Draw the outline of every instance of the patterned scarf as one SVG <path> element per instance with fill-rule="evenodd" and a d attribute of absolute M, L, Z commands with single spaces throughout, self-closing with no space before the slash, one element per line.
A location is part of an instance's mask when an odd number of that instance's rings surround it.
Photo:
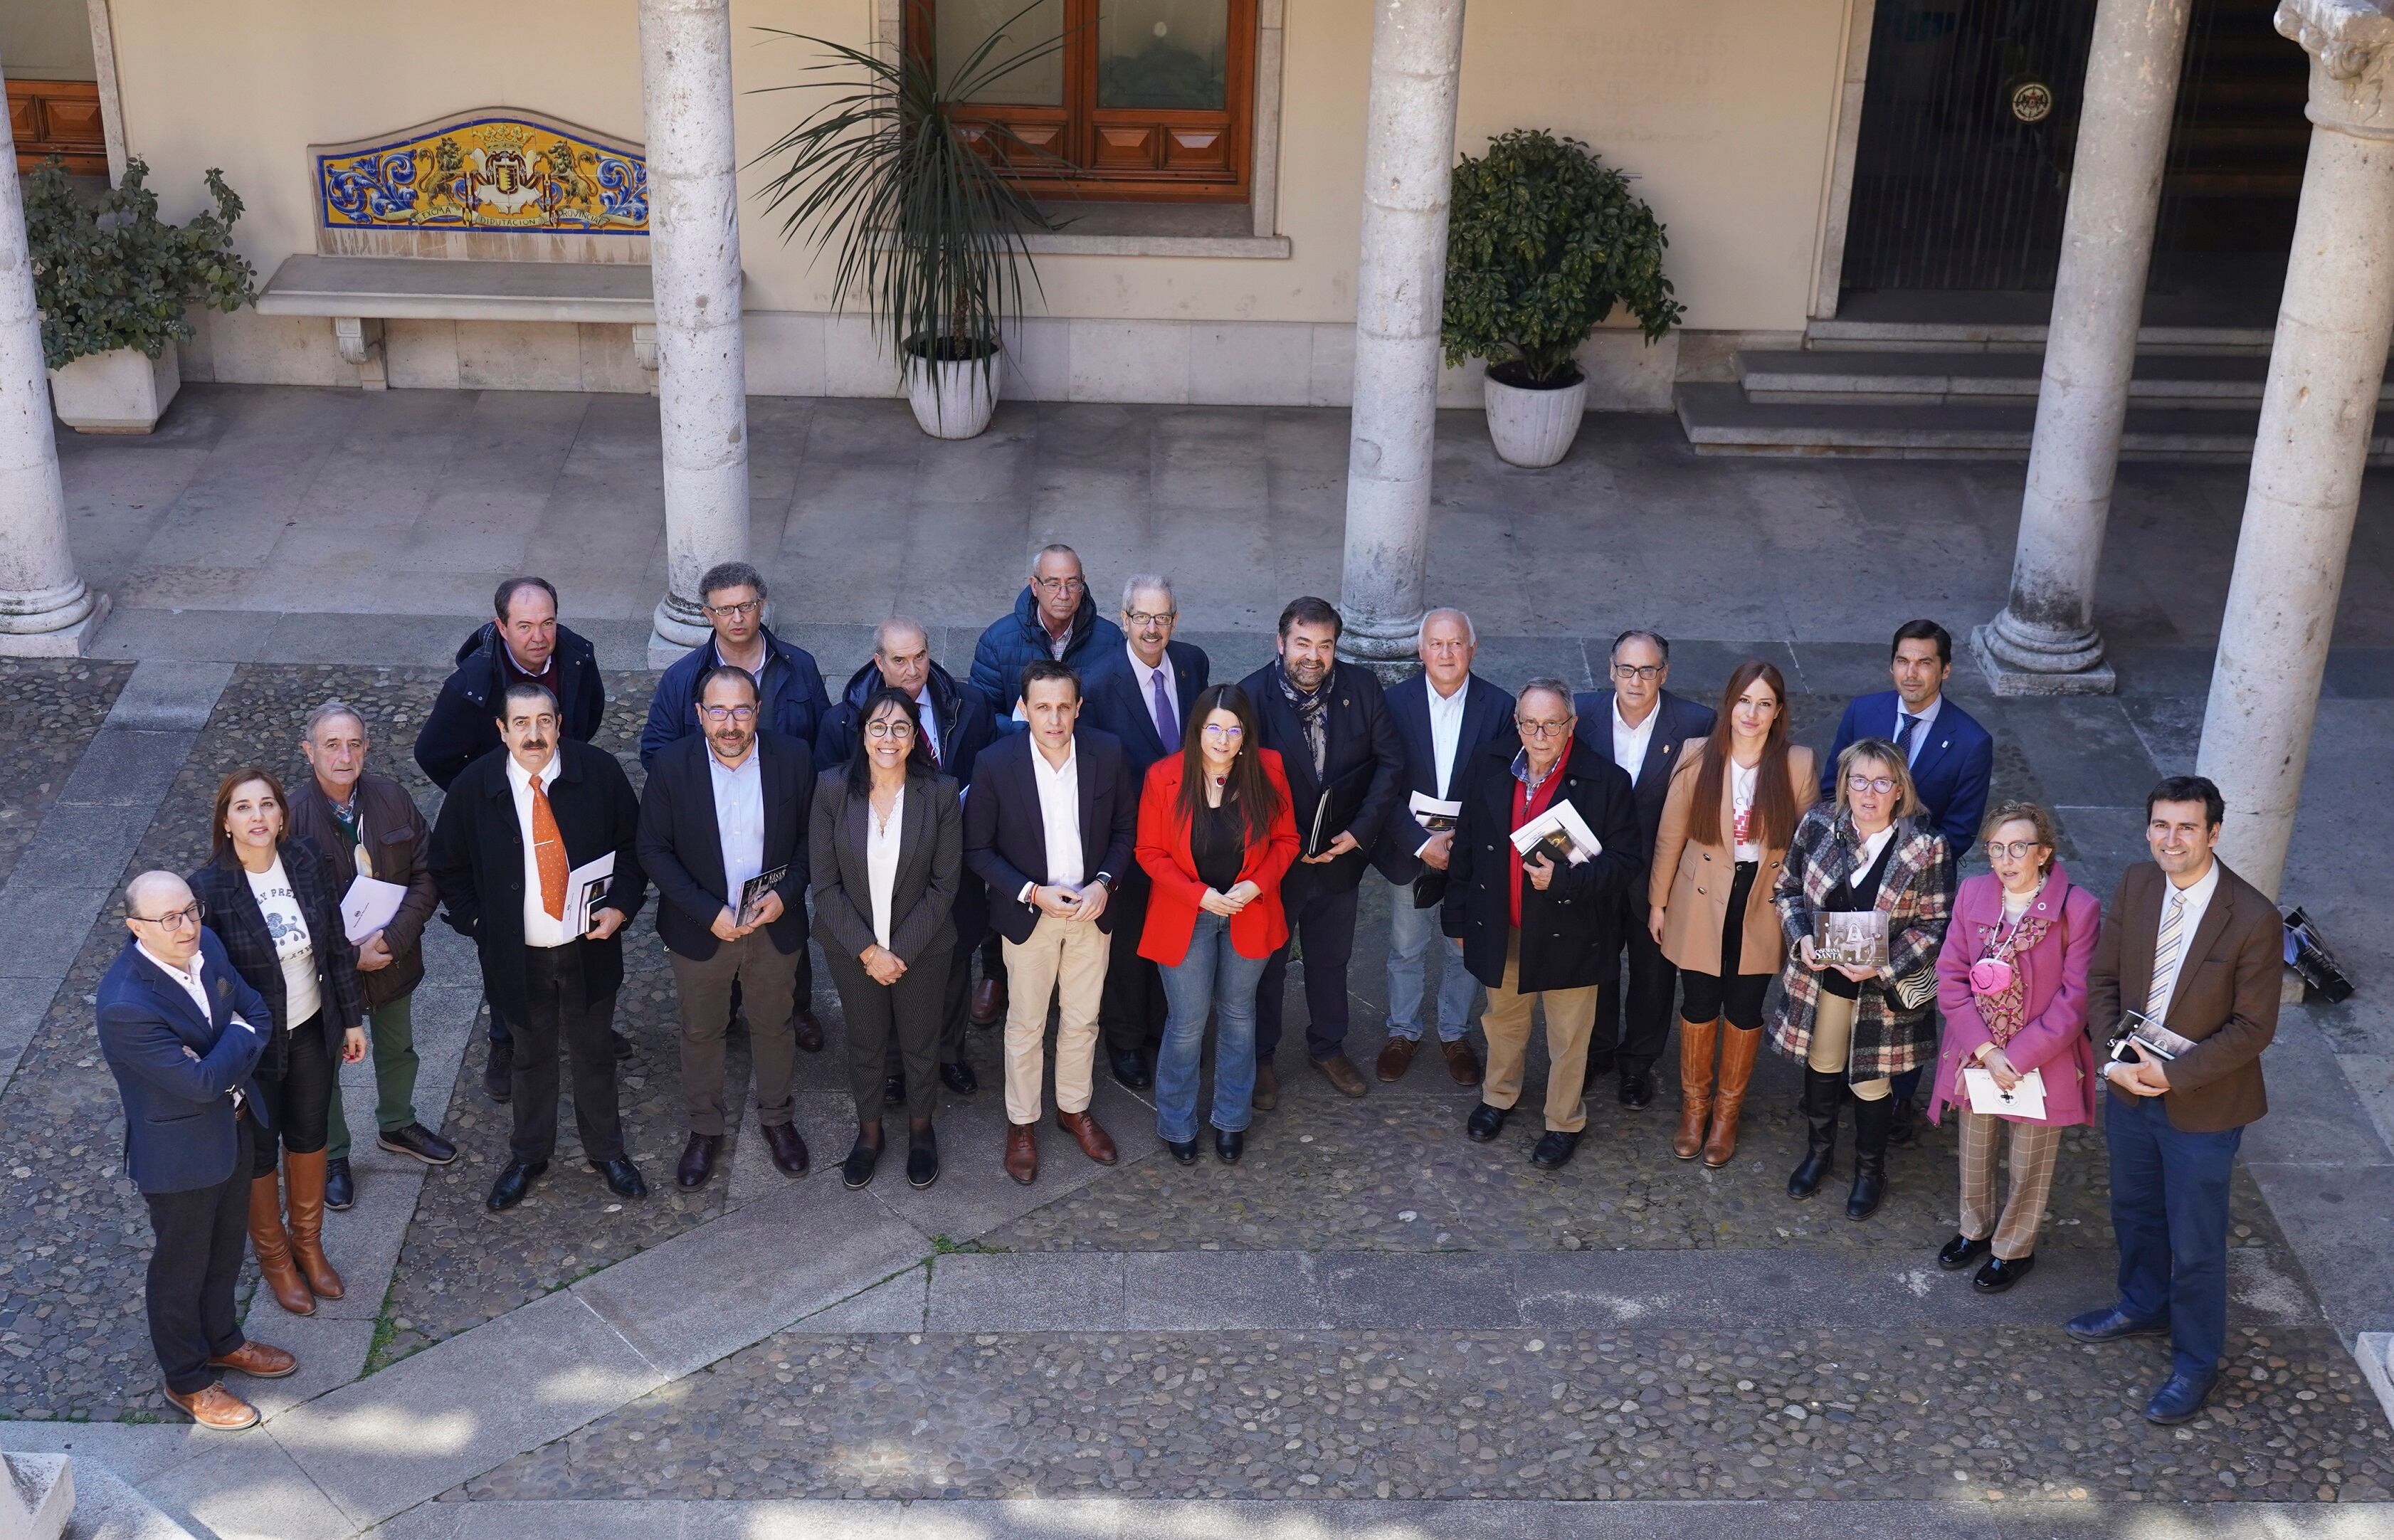
<path fill-rule="evenodd" d="M 1976 994 L 1977 1008 L 1996 1047 L 2004 1048 L 2026 1025 L 2025 968 L 2019 960 L 2023 954 L 2034 950 L 2051 927 L 2048 919 L 2027 914 L 1999 947 L 1994 940 L 2003 934 L 2000 916 L 1994 924 L 1980 926 L 1985 956 L 2009 953 L 2010 979 L 2005 988 L 1993 994 Z"/>
<path fill-rule="evenodd" d="M 1289 676 L 1282 662 L 1274 661 L 1273 676 L 1285 700 L 1296 715 L 1310 755 L 1315 778 L 1319 782 L 1326 770 L 1326 717 L 1335 669 L 1325 674 L 1321 686 L 1309 692 L 1301 691 Z"/>

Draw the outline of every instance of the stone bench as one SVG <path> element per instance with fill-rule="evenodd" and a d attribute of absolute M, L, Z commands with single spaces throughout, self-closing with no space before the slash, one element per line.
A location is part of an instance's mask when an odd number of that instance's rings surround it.
<path fill-rule="evenodd" d="M 388 319 L 627 324 L 631 326 L 635 358 L 649 375 L 652 394 L 658 364 L 651 269 L 646 264 L 522 261 L 302 254 L 288 257 L 259 294 L 254 308 L 262 314 L 328 317 L 341 358 L 359 367 L 361 386 L 370 390 L 387 388 L 379 325 Z"/>

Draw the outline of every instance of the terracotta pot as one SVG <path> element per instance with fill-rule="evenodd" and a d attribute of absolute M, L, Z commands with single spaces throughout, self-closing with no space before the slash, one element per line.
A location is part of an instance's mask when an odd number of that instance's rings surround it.
<path fill-rule="evenodd" d="M 1575 439 L 1585 415 L 1587 385 L 1585 374 L 1575 372 L 1570 383 L 1550 388 L 1532 388 L 1501 381 L 1493 370 L 1483 380 L 1483 397 L 1489 430 L 1498 455 L 1508 463 L 1526 467 L 1545 467 L 1564 458 Z"/>
<path fill-rule="evenodd" d="M 128 347 L 87 356 L 48 372 L 57 415 L 70 427 L 83 433 L 146 434 L 151 431 L 180 387 L 177 345 L 169 341 L 155 361 Z"/>

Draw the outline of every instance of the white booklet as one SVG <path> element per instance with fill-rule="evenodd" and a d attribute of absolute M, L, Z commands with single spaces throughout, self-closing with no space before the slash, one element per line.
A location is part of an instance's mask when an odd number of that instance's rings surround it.
<path fill-rule="evenodd" d="M 355 878 L 341 902 L 346 939 L 354 945 L 388 925 L 407 894 L 406 887 L 361 875 Z"/>
<path fill-rule="evenodd" d="M 1459 818 L 1462 806 L 1460 800 L 1444 800 L 1433 797 L 1421 791 L 1414 791 L 1410 796 L 1409 811 L 1417 822 L 1433 833 L 1454 829 Z"/>
<path fill-rule="evenodd" d="M 2003 1091 L 1989 1070 L 1972 1065 L 1962 1072 L 1971 1111 L 1978 1114 L 2043 1119 L 2046 1101 L 2040 1070 L 2033 1069 L 2021 1075 L 2010 1091 Z"/>
<path fill-rule="evenodd" d="M 615 863 L 615 852 L 610 851 L 590 862 L 572 869 L 569 875 L 563 928 L 569 937 L 585 936 L 591 928 L 593 907 L 605 898 L 612 884 Z"/>
<path fill-rule="evenodd" d="M 1601 853 L 1602 845 L 1572 804 L 1559 798 L 1544 812 L 1511 833 L 1512 842 L 1526 860 L 1542 851 L 1550 860 L 1561 859 L 1576 866 Z"/>

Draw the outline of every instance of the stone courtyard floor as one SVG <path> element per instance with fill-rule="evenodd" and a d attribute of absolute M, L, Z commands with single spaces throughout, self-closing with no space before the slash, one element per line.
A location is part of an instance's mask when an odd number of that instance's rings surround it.
<path fill-rule="evenodd" d="M 2195 1424 L 2158 1430 L 2137 1415 L 2166 1352 L 2073 1345 L 2057 1322 L 2108 1295 L 2111 1258 L 2099 1139 L 2069 1137 L 2035 1276 L 1994 1299 L 1933 1266 L 1954 1218 L 1951 1134 L 1895 1153 L 1890 1200 L 1867 1224 L 1782 1192 L 1798 1142 L 1793 1067 L 1765 1058 L 1738 1159 L 1719 1172 L 1670 1159 L 1671 1058 L 1655 1108 L 1629 1113 L 1595 1086 L 1587 1142 L 1559 1175 L 1528 1165 L 1533 1117 L 1486 1147 L 1460 1137 L 1471 1101 L 1430 1063 L 1348 1102 L 1283 1054 L 1284 1093 L 1236 1168 L 1164 1159 L 1146 1103 L 1101 1076 L 1097 1106 L 1125 1160 L 1094 1168 L 1050 1129 L 1035 1187 L 1002 1176 L 996 1034 L 971 1035 L 981 1094 L 943 1099 L 941 1182 L 844 1192 L 830 1169 L 848 1139 L 836 997 L 818 991 L 830 1042 L 801 1062 L 797 1116 L 819 1171 L 786 1181 L 745 1123 L 724 1175 L 694 1195 L 670 1182 L 681 1127 L 670 979 L 648 920 L 637 924 L 622 1007 L 625 1123 L 653 1196 L 624 1204 L 582 1171 L 568 1113 L 553 1175 L 508 1216 L 480 1206 L 506 1144 L 506 1113 L 480 1095 L 479 994 L 463 941 L 436 926 L 415 1015 L 427 1061 L 418 1109 L 461 1144 L 457 1164 L 428 1174 L 359 1144 L 360 1204 L 327 1229 L 349 1296 L 302 1322 L 256 1300 L 252 1329 L 302 1354 L 301 1375 L 260 1390 L 261 1432 L 202 1437 L 164 1404 L 139 1312 L 147 1218 L 119 1170 L 120 1114 L 91 1036 L 89 995 L 121 935 L 111 893 L 128 870 L 197 863 L 217 778 L 241 764 L 287 765 L 305 712 L 337 693 L 370 717 L 377 764 L 437 806 L 404 749 L 496 568 L 548 561 L 610 666 L 606 745 L 630 767 L 651 679 L 637 665 L 658 562 L 634 537 L 641 477 L 653 478 L 653 405 L 611 399 L 191 388 L 153 441 L 62 443 L 88 569 L 121 596 L 99 661 L 0 666 L 0 1448 L 71 1451 L 198 1533 L 288 1537 L 1053 1535 L 2384 1534 L 2393 1524 L 2394 1018 L 2381 997 L 2394 953 L 2370 810 L 2394 795 L 2394 548 L 2381 484 L 2366 505 L 2288 878 L 2362 984 L 2346 1005 L 2290 1007 L 2267 1061 L 2274 1111 L 2247 1135 L 2236 1189 L 2230 1378 Z M 759 535 L 783 629 L 814 646 L 835 683 L 863 660 L 873 613 L 916 609 L 954 669 L 1044 539 L 1073 539 L 1099 584 L 1153 567 L 1181 581 L 1184 627 L 1230 677 L 1260 662 L 1280 598 L 1335 586 L 1338 414 L 1009 407 L 990 441 L 930 446 L 882 402 L 758 402 Z M 1915 541 L 1933 574 L 1901 587 L 1960 632 L 2000 603 L 2018 467 L 1702 462 L 1659 423 L 1601 420 L 1552 478 L 1507 471 L 1463 417 L 1444 423 L 1433 598 L 1465 597 L 1499 683 L 1553 671 L 1583 685 L 1619 625 L 1657 622 L 1675 635 L 1673 687 L 1703 698 L 1750 652 L 1787 671 L 1800 738 L 1822 745 L 1847 696 L 1880 684 L 1889 586 L 1872 552 Z M 1997 791 L 2059 806 L 2073 875 L 2102 892 L 2138 851 L 2142 791 L 2192 763 L 2242 476 L 2227 468 L 2129 468 L 2113 524 L 2119 697 L 1995 702 L 1966 664 L 1951 688 L 1998 735 Z M 1349 1054 L 1368 1061 L 1383 1029 L 1386 888 L 1371 884 L 1357 951 Z M 372 1129 L 372 1082 L 346 1076 L 351 1127 Z"/>

